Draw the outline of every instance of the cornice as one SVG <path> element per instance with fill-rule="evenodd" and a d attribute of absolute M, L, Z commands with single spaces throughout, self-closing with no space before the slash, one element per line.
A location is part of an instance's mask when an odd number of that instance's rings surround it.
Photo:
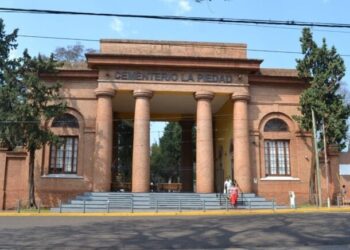
<path fill-rule="evenodd" d="M 277 83 L 279 84 L 284 83 L 295 84 L 308 85 L 308 82 L 305 80 L 301 79 L 297 77 L 285 76 L 273 76 L 255 75 L 248 75 L 248 78 L 249 84 L 253 84 L 270 83 Z"/>
<path fill-rule="evenodd" d="M 40 74 L 41 79 L 46 80 L 58 80 L 62 79 L 67 80 L 67 79 L 74 80 L 78 80 L 82 79 L 87 80 L 92 80 L 97 81 L 98 77 L 98 71 L 96 70 L 83 70 L 79 69 L 75 70 L 70 70 L 60 69 L 62 70 L 58 70 L 58 72 L 54 73 L 44 73 Z"/>
<path fill-rule="evenodd" d="M 195 57 L 187 56 L 174 56 L 152 55 L 137 55 L 131 54 L 125 55 L 109 54 L 105 53 L 103 54 L 99 54 L 87 54 L 88 64 L 89 67 L 95 69 L 102 67 L 121 66 L 161 67 L 178 68 L 188 68 L 199 69 L 203 68 L 208 69 L 232 69 L 244 72 L 253 73 L 258 71 L 263 60 L 252 59 L 230 58 Z"/>

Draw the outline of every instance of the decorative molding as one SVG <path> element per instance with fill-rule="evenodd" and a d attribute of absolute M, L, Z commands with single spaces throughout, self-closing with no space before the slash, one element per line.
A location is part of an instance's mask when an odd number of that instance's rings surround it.
<path fill-rule="evenodd" d="M 98 54 L 87 54 L 88 67 L 95 69 L 96 68 L 110 66 L 142 66 L 182 68 L 195 68 L 218 69 L 227 69 L 252 73 L 258 71 L 263 60 L 239 58 L 221 58 L 186 56 L 155 55 L 145 55 L 123 54 L 124 55 L 105 53 L 100 53 Z"/>
<path fill-rule="evenodd" d="M 240 100 L 244 100 L 248 102 L 250 99 L 250 95 L 247 93 L 233 93 L 231 97 L 231 100 L 234 101 Z"/>
<path fill-rule="evenodd" d="M 98 72 L 97 70 L 85 69 L 70 69 L 72 70 L 64 69 L 58 69 L 60 70 L 56 73 L 44 73 L 40 74 L 40 79 L 51 81 L 49 80 L 57 81 L 57 79 L 72 80 L 84 79 L 85 80 L 91 80 L 96 81 L 98 78 Z"/>
<path fill-rule="evenodd" d="M 50 179 L 77 179 L 81 180 L 85 178 L 84 177 L 76 175 L 77 174 L 47 174 L 49 175 L 45 175 L 41 176 L 41 178 Z"/>
<path fill-rule="evenodd" d="M 211 100 L 214 98 L 214 93 L 209 91 L 198 91 L 194 93 L 194 96 L 196 100 L 202 99 L 206 99 Z"/>
<path fill-rule="evenodd" d="M 101 96 L 105 96 L 114 97 L 116 93 L 116 90 L 112 88 L 102 87 L 100 87 L 95 90 L 95 93 L 97 97 Z"/>
<path fill-rule="evenodd" d="M 298 107 L 300 106 L 299 103 L 295 102 L 296 103 L 284 102 L 270 102 L 260 101 L 256 101 L 252 100 L 254 101 L 250 101 L 250 105 L 270 105 L 268 106 L 276 104 L 283 106 L 294 106 Z M 254 99 L 254 98 L 255 97 L 251 98 Z"/>
<path fill-rule="evenodd" d="M 249 75 L 249 84 L 293 84 L 304 85 L 308 85 L 308 83 L 303 80 L 298 78 L 299 77 L 285 76 L 274 76 L 254 75 Z"/>
<path fill-rule="evenodd" d="M 153 94 L 154 93 L 150 90 L 142 89 L 136 89 L 138 90 L 134 90 L 133 95 L 136 98 L 142 97 L 147 98 L 152 98 Z"/>
<path fill-rule="evenodd" d="M 26 158 L 28 154 L 26 150 L 25 152 L 24 150 L 22 151 L 6 151 L 5 154 L 6 152 L 6 157 L 9 158 Z"/>
<path fill-rule="evenodd" d="M 83 132 L 86 133 L 95 133 L 95 131 L 96 133 L 95 128 L 85 128 Z"/>
<path fill-rule="evenodd" d="M 260 136 L 260 131 L 258 130 L 250 130 L 249 133 L 250 136 Z"/>
<path fill-rule="evenodd" d="M 262 181 L 300 181 L 300 178 L 288 176 L 269 176 L 265 177 L 259 179 Z"/>

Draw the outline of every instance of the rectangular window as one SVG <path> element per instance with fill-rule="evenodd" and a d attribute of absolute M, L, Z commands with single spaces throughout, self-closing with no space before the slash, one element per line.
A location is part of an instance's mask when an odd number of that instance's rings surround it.
<path fill-rule="evenodd" d="M 61 173 L 72 174 L 77 173 L 77 164 L 78 142 L 78 137 L 60 137 L 61 143 L 56 145 L 52 144 L 50 148 L 50 157 L 49 172 L 54 174 Z"/>
<path fill-rule="evenodd" d="M 285 140 L 265 140 L 264 144 L 265 148 L 264 150 L 265 156 L 265 169 L 266 175 L 281 175 L 283 176 L 290 175 L 290 171 L 289 148 L 289 141 Z"/>

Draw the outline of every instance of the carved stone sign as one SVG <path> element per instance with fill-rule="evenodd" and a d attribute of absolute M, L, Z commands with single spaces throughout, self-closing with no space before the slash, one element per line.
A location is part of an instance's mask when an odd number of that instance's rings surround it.
<path fill-rule="evenodd" d="M 165 82 L 193 82 L 214 83 L 233 83 L 234 81 L 232 74 L 213 73 L 197 72 L 171 72 L 141 71 L 116 71 L 114 75 L 114 80 L 125 81 L 142 81 Z"/>

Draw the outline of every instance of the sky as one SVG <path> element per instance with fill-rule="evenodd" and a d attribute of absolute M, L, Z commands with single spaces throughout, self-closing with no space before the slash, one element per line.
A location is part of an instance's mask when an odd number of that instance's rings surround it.
<path fill-rule="evenodd" d="M 24 14 L 0 12 L 0 16 L 4 21 L 8 32 L 19 27 L 19 35 L 28 35 L 88 39 L 135 39 L 158 40 L 193 41 L 244 43 L 248 44 L 248 58 L 263 59 L 262 67 L 295 68 L 295 59 L 302 55 L 291 53 L 258 52 L 254 50 L 270 50 L 300 52 L 300 43 L 301 27 L 269 27 L 265 26 L 173 21 L 150 20 L 140 19 L 85 16 L 65 16 Z M 350 23 L 350 1 L 344 0 L 217 0 L 197 2 L 193 0 L 93 0 L 0 0 L 0 7 L 41 9 L 128 14 L 161 15 L 178 15 L 182 16 L 239 18 L 250 19 L 286 20 L 317 22 Z M 335 46 L 344 59 L 346 66 L 350 71 L 350 29 L 312 28 L 315 39 L 319 44 L 324 36 L 329 46 Z M 31 55 L 35 55 L 39 53 L 48 54 L 54 51 L 56 47 L 64 47 L 70 45 L 74 45 L 77 41 L 67 40 L 42 39 L 19 37 L 18 41 L 19 45 L 18 50 L 12 53 L 13 56 L 20 55 L 24 48 L 28 48 Z M 151 123 L 151 142 L 156 141 L 162 133 L 164 123 Z M 79 42 L 87 48 L 99 49 L 99 42 Z M 348 72 L 344 79 L 345 84 L 350 85 L 350 75 Z"/>

